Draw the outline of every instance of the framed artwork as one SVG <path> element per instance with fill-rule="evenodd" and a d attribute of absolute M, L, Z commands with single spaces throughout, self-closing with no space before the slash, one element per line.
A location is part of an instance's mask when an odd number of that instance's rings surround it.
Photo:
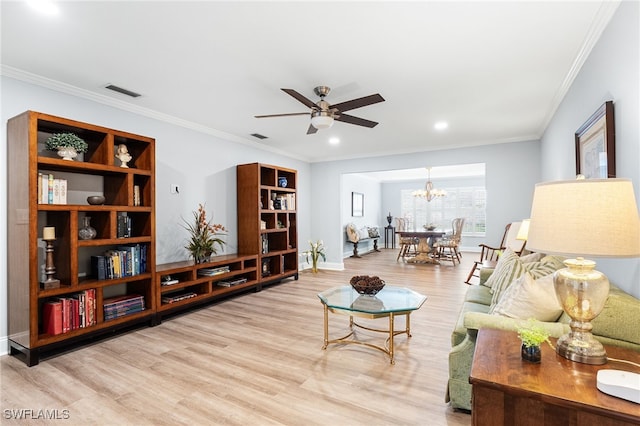
<path fill-rule="evenodd" d="M 355 217 L 362 217 L 364 214 L 364 194 L 355 192 L 352 192 L 352 216 Z"/>
<path fill-rule="evenodd" d="M 616 178 L 615 161 L 615 135 L 613 105 L 613 101 L 607 101 L 576 131 L 575 135 L 576 157 L 576 174 L 581 175 L 588 179 L 599 178 Z"/>

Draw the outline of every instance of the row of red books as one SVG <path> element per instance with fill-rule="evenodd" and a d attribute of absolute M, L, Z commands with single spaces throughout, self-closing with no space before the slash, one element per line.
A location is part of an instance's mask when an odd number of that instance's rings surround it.
<path fill-rule="evenodd" d="M 62 297 L 49 300 L 43 304 L 43 332 L 50 335 L 56 335 L 64 333 L 80 328 L 92 326 L 96 324 L 96 304 L 95 289 L 91 289 L 66 297 Z"/>

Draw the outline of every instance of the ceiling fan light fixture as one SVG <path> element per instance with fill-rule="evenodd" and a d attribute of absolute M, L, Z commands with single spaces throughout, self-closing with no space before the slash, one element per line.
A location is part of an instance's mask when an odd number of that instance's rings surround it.
<path fill-rule="evenodd" d="M 333 117 L 329 115 L 326 115 L 320 114 L 318 115 L 314 115 L 311 119 L 311 123 L 313 127 L 319 130 L 329 128 L 333 125 L 334 121 Z"/>

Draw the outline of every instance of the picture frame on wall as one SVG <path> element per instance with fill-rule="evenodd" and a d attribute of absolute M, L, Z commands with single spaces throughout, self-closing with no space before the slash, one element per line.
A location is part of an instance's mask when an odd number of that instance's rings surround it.
<path fill-rule="evenodd" d="M 614 124 L 613 101 L 607 101 L 593 114 L 589 118 L 575 133 L 576 161 L 576 175 L 583 175 L 586 179 L 609 178 L 616 178 L 615 157 L 615 129 Z"/>
<path fill-rule="evenodd" d="M 352 216 L 355 217 L 362 217 L 364 214 L 364 193 L 352 192 Z"/>

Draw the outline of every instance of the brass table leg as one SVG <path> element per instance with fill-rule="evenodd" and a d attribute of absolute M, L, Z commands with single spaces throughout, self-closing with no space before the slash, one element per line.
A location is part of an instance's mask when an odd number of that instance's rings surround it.
<path fill-rule="evenodd" d="M 394 354 L 394 314 L 392 311 L 389 316 L 389 349 L 390 363 L 395 365 Z"/>
<path fill-rule="evenodd" d="M 410 330 L 410 313 L 407 313 L 406 316 L 406 333 L 408 337 L 411 337 Z"/>
<path fill-rule="evenodd" d="M 325 304 L 323 304 L 324 312 L 324 344 L 322 348 L 323 350 L 327 348 L 328 344 L 328 306 Z"/>

